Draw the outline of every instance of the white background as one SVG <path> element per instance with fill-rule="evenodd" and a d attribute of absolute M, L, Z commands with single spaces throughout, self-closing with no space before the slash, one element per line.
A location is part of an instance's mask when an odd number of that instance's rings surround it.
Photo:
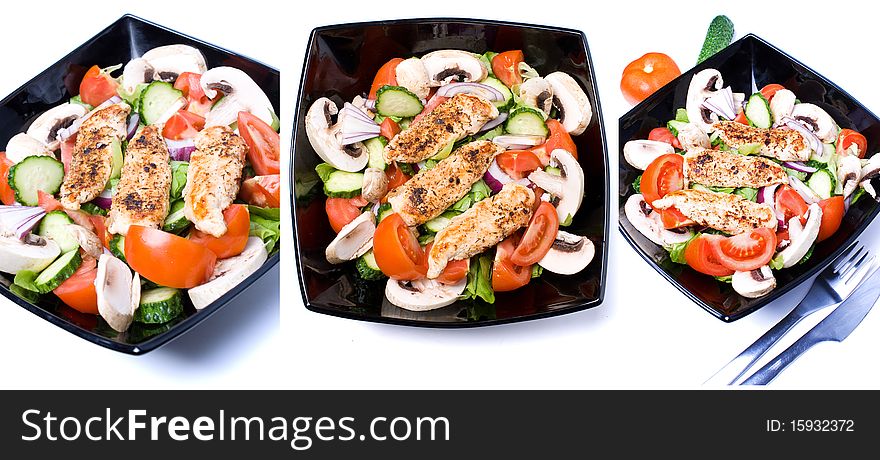
<path fill-rule="evenodd" d="M 14 388 L 477 388 L 699 388 L 699 384 L 782 317 L 806 292 L 805 286 L 740 321 L 727 325 L 703 311 L 661 278 L 622 240 L 613 221 L 606 304 L 589 311 L 526 323 L 468 330 L 429 330 L 363 323 L 315 314 L 304 310 L 296 279 L 290 232 L 283 243 L 279 320 L 278 269 L 226 308 L 177 341 L 142 357 L 130 357 L 99 348 L 54 327 L 4 299 L 0 299 L 0 386 Z M 629 109 L 618 90 L 621 69 L 630 61 L 649 51 L 666 52 L 685 70 L 694 64 L 709 22 L 719 12 L 733 19 L 738 37 L 753 31 L 843 87 L 873 111 L 880 111 L 880 94 L 876 90 L 877 64 L 869 52 L 875 26 L 871 14 L 847 14 L 844 21 L 833 12 L 853 12 L 840 2 L 822 14 L 773 2 L 620 2 L 596 9 L 585 2 L 508 2 L 469 2 L 466 8 L 404 1 L 389 9 L 367 2 L 344 1 L 293 7 L 289 2 L 214 2 L 210 3 L 153 1 L 117 7 L 115 2 L 43 3 L 36 12 L 29 3 L 16 3 L 4 15 L 4 44 L 0 50 L 0 95 L 7 94 L 127 11 L 282 68 L 282 141 L 286 150 L 307 36 L 313 27 L 337 23 L 395 18 L 460 15 L 562 26 L 584 30 L 591 46 L 612 160 L 611 190 L 616 190 L 617 118 Z M 880 338 L 880 313 L 873 312 L 844 343 L 818 345 L 775 380 L 773 388 L 880 388 L 880 375 L 875 354 Z M 878 225 L 870 226 L 863 239 L 879 250 Z M 820 314 L 797 327 L 788 343 L 821 319 Z M 289 203 L 282 205 L 286 220 Z"/>

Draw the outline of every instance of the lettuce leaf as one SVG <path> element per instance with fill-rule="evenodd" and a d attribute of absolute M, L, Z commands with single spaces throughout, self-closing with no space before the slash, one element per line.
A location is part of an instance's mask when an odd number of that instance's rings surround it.
<path fill-rule="evenodd" d="M 250 215 L 250 231 L 248 235 L 258 237 L 263 241 L 267 251 L 271 254 L 278 244 L 280 240 L 281 233 L 280 226 L 280 208 L 265 208 L 249 205 L 248 207 Z"/>
<path fill-rule="evenodd" d="M 684 253 L 687 247 L 690 243 L 692 241 L 700 235 L 700 233 L 697 233 L 687 241 L 682 243 L 678 243 L 670 245 L 665 246 L 665 249 L 669 252 L 670 260 L 673 262 L 680 264 L 688 264 L 684 256 Z"/>
<path fill-rule="evenodd" d="M 463 299 L 473 299 L 480 298 L 489 304 L 493 304 L 495 300 L 494 292 L 491 281 L 492 267 L 492 259 L 489 255 L 483 254 L 475 261 L 477 263 L 471 263 L 467 277 L 468 281 L 466 288 L 462 296 Z"/>
<path fill-rule="evenodd" d="M 181 198 L 182 198 L 182 192 L 187 180 L 188 162 L 178 161 L 171 161 L 172 175 L 171 195 L 170 197 L 171 203 Z"/>

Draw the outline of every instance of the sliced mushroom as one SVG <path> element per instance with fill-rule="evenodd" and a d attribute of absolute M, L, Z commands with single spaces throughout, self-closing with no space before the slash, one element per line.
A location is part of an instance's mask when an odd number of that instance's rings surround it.
<path fill-rule="evenodd" d="M 559 230 L 550 251 L 538 262 L 540 266 L 549 271 L 558 274 L 569 275 L 577 273 L 583 270 L 591 261 L 595 254 L 595 247 L 590 239 L 585 237 L 576 235 L 560 230 Z"/>
<path fill-rule="evenodd" d="M 413 281 L 401 281 L 389 279 L 386 285 L 385 295 L 389 302 L 403 309 L 414 311 L 429 311 L 450 305 L 456 301 L 467 285 L 467 277 L 453 284 L 445 284 L 429 279 L 425 279 Z"/>
<path fill-rule="evenodd" d="M 841 156 L 838 158 L 837 171 L 837 178 L 840 189 L 845 198 L 851 195 L 857 188 L 862 179 L 862 168 L 861 163 L 858 157 L 850 155 L 851 156 Z"/>
<path fill-rule="evenodd" d="M 330 243 L 326 249 L 325 254 L 328 261 L 333 264 L 337 264 L 354 259 L 362 255 L 371 249 L 373 244 L 373 237 L 376 227 L 374 222 L 372 212 L 366 211 L 357 218 L 342 228 L 334 240 Z"/>
<path fill-rule="evenodd" d="M 686 102 L 686 109 L 688 116 L 689 122 L 697 125 L 702 130 L 707 133 L 712 131 L 712 124 L 720 120 L 718 115 L 703 106 L 703 103 L 716 92 L 722 89 L 723 85 L 723 78 L 718 70 L 709 68 L 696 73 L 692 78 L 689 87 Z"/>
<path fill-rule="evenodd" d="M 153 69 L 152 80 L 159 80 L 167 82 L 172 82 L 176 81 L 179 75 L 184 72 L 190 72 L 200 74 L 204 74 L 207 69 L 206 61 L 202 53 L 197 49 L 190 46 L 178 44 L 153 48 L 142 55 L 141 59 L 145 60 Z"/>
<path fill-rule="evenodd" d="M 213 106 L 206 116 L 206 127 L 215 126 L 228 126 L 237 121 L 238 113 L 242 111 L 249 112 L 271 126 L 276 123 L 273 107 L 271 102 L 262 89 L 244 72 L 236 68 L 223 66 L 210 69 L 201 75 L 200 84 L 207 96 L 212 99 L 216 97 L 219 92 L 225 96 Z"/>
<path fill-rule="evenodd" d="M 676 152 L 671 144 L 664 142 L 649 140 L 633 140 L 627 142 L 624 146 L 623 153 L 627 162 L 634 167 L 640 170 L 645 170 L 657 157 L 667 154 Z"/>
<path fill-rule="evenodd" d="M 571 153 L 563 149 L 555 149 L 551 154 L 550 165 L 560 169 L 561 175 L 549 174 L 540 168 L 529 174 L 528 179 L 554 196 L 559 198 L 556 208 L 561 225 L 569 225 L 580 206 L 584 196 L 584 174 L 580 165 Z"/>
<path fill-rule="evenodd" d="M 664 246 L 681 243 L 688 241 L 693 235 L 689 230 L 678 232 L 667 230 L 663 224 L 659 213 L 654 211 L 645 201 L 641 194 L 635 194 L 630 196 L 625 204 L 625 214 L 630 223 L 641 233 L 647 238 L 656 244 Z"/>
<path fill-rule="evenodd" d="M 195 309 L 200 310 L 206 307 L 237 286 L 249 276 L 258 270 L 268 258 L 268 253 L 262 240 L 257 237 L 249 237 L 245 247 L 239 255 L 217 261 L 211 279 L 204 284 L 191 288 L 187 291 Z"/>
<path fill-rule="evenodd" d="M 361 170 L 367 165 L 369 158 L 368 150 L 360 142 L 346 146 L 342 146 L 342 135 L 341 130 L 342 122 L 333 123 L 332 116 L 338 114 L 338 109 L 335 103 L 329 99 L 322 97 L 315 101 L 308 110 L 305 121 L 307 137 L 316 153 L 326 162 L 337 169 L 350 172 L 356 172 Z"/>
<path fill-rule="evenodd" d="M 880 155 L 874 155 L 866 162 L 861 171 L 861 180 L 860 185 L 875 199 L 877 199 L 877 194 L 871 182 L 876 177 L 880 174 Z"/>
<path fill-rule="evenodd" d="M 54 241 L 32 234 L 23 241 L 17 238 L 8 236 L 0 236 L 0 272 L 14 274 L 24 271 L 40 272 L 51 264 L 61 253 L 60 247 Z"/>
<path fill-rule="evenodd" d="M 758 269 L 747 271 L 738 271 L 734 273 L 731 280 L 733 289 L 742 296 L 748 298 L 756 298 L 764 296 L 773 290 L 776 286 L 776 280 L 769 266 L 763 266 Z"/>
<path fill-rule="evenodd" d="M 384 197 L 387 191 L 389 181 L 388 178 L 383 170 L 378 168 L 367 168 L 364 172 L 364 176 L 362 190 L 362 198 L 370 202 L 376 203 Z"/>
<path fill-rule="evenodd" d="M 588 97 L 575 80 L 569 75 L 563 72 L 554 72 L 543 78 L 552 86 L 553 98 L 553 106 L 557 109 L 560 122 L 570 135 L 581 135 L 590 123 L 592 116 L 592 108 Z"/>
<path fill-rule="evenodd" d="M 98 259 L 103 254 L 104 248 L 100 238 L 92 231 L 76 224 L 68 224 L 66 227 L 67 231 L 74 237 L 84 251 L 89 255 Z"/>
<path fill-rule="evenodd" d="M 711 147 L 711 143 L 708 135 L 698 126 L 694 123 L 688 123 L 678 128 L 678 134 L 677 138 L 679 142 L 684 150 L 707 149 Z"/>
<path fill-rule="evenodd" d="M 101 255 L 98 261 L 96 278 L 94 282 L 96 291 L 98 311 L 101 316 L 116 332 L 125 332 L 132 322 L 133 316 L 139 305 L 140 297 L 140 276 L 136 273 L 132 277 L 132 272 L 125 263 L 113 256 L 105 253 Z"/>
<path fill-rule="evenodd" d="M 60 144 L 57 138 L 60 130 L 70 127 L 74 122 L 87 114 L 88 110 L 82 105 L 67 102 L 53 108 L 45 112 L 36 119 L 30 126 L 27 131 L 28 135 L 45 145 L 49 151 L 57 150 Z"/>
<path fill-rule="evenodd" d="M 796 101 L 796 95 L 791 91 L 787 89 L 778 90 L 770 101 L 770 109 L 774 120 L 778 123 L 785 118 L 791 117 Z"/>
<path fill-rule="evenodd" d="M 413 57 L 400 62 L 395 69 L 395 74 L 398 85 L 402 86 L 415 94 L 422 99 L 427 99 L 430 93 L 431 83 L 427 68 L 420 58 Z"/>
<path fill-rule="evenodd" d="M 790 245 L 783 249 L 779 254 L 782 258 L 783 264 L 783 268 L 788 268 L 798 263 L 806 254 L 815 241 L 818 235 L 821 223 L 822 215 L 822 211 L 818 203 L 814 203 L 809 206 L 806 224 L 802 226 L 800 222 L 800 216 L 793 217 L 789 222 Z"/>
<path fill-rule="evenodd" d="M 374 112 L 368 109 L 367 105 L 367 101 L 362 95 L 357 95 L 352 99 L 351 104 L 356 108 L 362 111 L 368 115 L 371 119 L 375 116 Z"/>
<path fill-rule="evenodd" d="M 488 71 L 481 61 L 479 55 L 461 50 L 439 50 L 424 55 L 421 60 L 427 72 L 431 86 L 441 86 L 453 82 L 479 82 L 486 78 Z"/>
<path fill-rule="evenodd" d="M 15 164 L 30 156 L 53 156 L 53 153 L 48 149 L 47 145 L 31 136 L 26 133 L 18 133 L 10 139 L 6 147 L 6 158 Z"/>
<path fill-rule="evenodd" d="M 807 103 L 799 103 L 794 105 L 793 109 L 791 113 L 791 117 L 802 122 L 824 143 L 831 143 L 835 142 L 839 130 L 837 124 L 829 114 L 821 108 L 813 104 Z"/>
<path fill-rule="evenodd" d="M 553 106 L 553 89 L 549 82 L 545 79 L 540 77 L 535 77 L 527 80 L 520 85 L 519 90 L 519 94 L 520 98 L 524 104 L 538 109 L 544 112 L 545 116 L 549 114 Z"/>
<path fill-rule="evenodd" d="M 156 72 L 152 65 L 145 59 L 141 58 L 135 58 L 128 62 L 123 69 L 121 84 L 127 93 L 132 94 L 136 91 L 138 85 L 153 81 Z"/>

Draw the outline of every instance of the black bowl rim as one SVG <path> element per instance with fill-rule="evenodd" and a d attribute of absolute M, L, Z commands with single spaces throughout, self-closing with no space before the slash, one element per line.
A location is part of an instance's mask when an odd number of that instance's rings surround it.
<path fill-rule="evenodd" d="M 756 311 L 781 297 L 802 284 L 828 266 L 847 249 L 853 245 L 872 222 L 880 211 L 880 205 L 875 205 L 849 237 L 823 260 L 784 286 L 776 289 L 747 308 L 732 315 L 724 315 L 683 286 L 669 273 L 642 251 L 631 235 L 627 232 L 622 223 L 618 222 L 619 231 L 632 248 L 653 268 L 681 292 L 702 308 L 717 318 L 728 323 L 738 320 Z M 874 118 L 879 119 L 876 115 L 855 98 L 836 84 L 789 54 L 753 33 L 748 33 L 729 46 L 750 41 L 757 42 L 781 54 L 795 64 L 814 74 L 820 82 L 827 87 L 831 87 L 850 100 L 856 105 Z M 706 68 L 708 63 L 712 62 L 713 56 L 685 72 L 640 103 L 619 118 L 619 124 L 624 118 L 629 118 L 644 104 L 650 103 L 661 98 L 661 94 L 667 87 L 677 85 L 684 77 L 690 78 L 696 70 Z M 622 161 L 622 152 L 618 150 L 618 160 Z M 622 170 L 619 164 L 618 173 Z"/>
<path fill-rule="evenodd" d="M 462 329 L 514 323 L 552 317 L 584 310 L 601 305 L 604 300 L 607 281 L 607 265 L 610 252 L 610 168 L 607 144 L 607 140 L 592 57 L 586 35 L 583 31 L 568 28 L 506 21 L 467 18 L 438 17 L 430 18 L 395 19 L 334 24 L 314 28 L 310 34 L 302 66 L 290 146 L 289 172 L 291 177 L 289 192 L 292 219 L 294 252 L 298 278 L 304 306 L 310 311 L 337 317 L 375 323 L 443 329 Z M 299 250 L 299 230 L 296 217 L 296 206 L 293 183 L 295 141 L 299 132 L 297 119 L 299 115 L 306 81 L 306 74 L 310 64 L 310 52 L 317 35 L 322 32 L 344 28 L 406 24 L 429 23 L 457 23 L 502 26 L 567 33 L 579 37 L 585 48 L 591 81 L 595 96 L 594 103 L 605 162 L 605 209 L 603 234 L 604 246 L 599 283 L 599 293 L 596 299 L 559 309 L 511 318 L 455 322 L 425 321 L 388 317 L 365 317 L 357 314 L 323 308 L 312 305 L 309 301 L 305 286 L 302 261 Z"/>
<path fill-rule="evenodd" d="M 175 324 L 167 331 L 158 334 L 138 344 L 126 344 L 117 342 L 75 325 L 50 312 L 28 302 L 15 295 L 6 287 L 0 288 L 0 294 L 21 307 L 76 336 L 107 349 L 132 355 L 142 355 L 154 350 L 184 334 L 229 303 L 264 274 L 280 262 L 280 251 L 276 251 L 258 270 L 250 275 L 233 289 L 225 294 L 205 308 Z M 83 46 L 99 38 L 122 21 L 131 20 L 149 25 L 225 53 L 251 61 L 277 73 L 277 69 L 243 55 L 209 43 L 137 16 L 127 13 L 75 48 L 63 57 L 34 76 L 0 101 L 0 105 L 6 104 L 9 100 L 32 83 L 45 70 L 62 64 Z"/>

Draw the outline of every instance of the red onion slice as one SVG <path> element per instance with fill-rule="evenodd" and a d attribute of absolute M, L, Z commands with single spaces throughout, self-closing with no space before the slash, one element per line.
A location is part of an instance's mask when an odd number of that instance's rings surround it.
<path fill-rule="evenodd" d="M 802 162 L 796 162 L 786 161 L 781 164 L 786 167 L 800 172 L 811 173 L 818 171 L 818 168 L 808 166 Z"/>
<path fill-rule="evenodd" d="M 12 206 L 0 205 L 0 228 L 10 231 L 20 240 L 24 240 L 31 231 L 46 213 L 41 207 L 19 206 Z"/>
<path fill-rule="evenodd" d="M 348 145 L 379 136 L 381 131 L 380 126 L 365 113 L 351 104 L 346 102 L 343 108 L 339 113 L 339 120 L 341 120 L 342 127 L 341 131 L 342 135 L 342 145 Z"/>
<path fill-rule="evenodd" d="M 484 180 L 493 193 L 498 193 L 506 183 L 514 182 L 524 186 L 528 186 L 532 185 L 528 179 L 524 178 L 517 180 L 515 180 L 508 175 L 498 166 L 497 161 L 493 160 L 484 176 Z"/>
<path fill-rule="evenodd" d="M 451 83 L 440 87 L 436 94 L 440 96 L 448 97 L 452 97 L 457 94 L 470 94 L 482 97 L 490 101 L 500 101 L 504 100 L 504 95 L 497 89 L 485 84 L 469 82 Z"/>
<path fill-rule="evenodd" d="M 195 151 L 194 139 L 173 140 L 165 138 L 165 141 L 168 148 L 171 159 L 177 161 L 183 161 L 188 162 L 192 153 Z"/>
<path fill-rule="evenodd" d="M 759 189 L 757 197 L 757 202 L 769 205 L 773 212 L 777 218 L 779 227 L 783 228 L 787 225 L 783 215 L 778 212 L 775 205 L 775 193 L 779 185 L 778 183 L 770 186 L 766 186 Z"/>
<path fill-rule="evenodd" d="M 131 140 L 134 136 L 137 129 L 140 121 L 140 117 L 138 113 L 133 113 L 129 118 L 127 128 L 127 140 Z"/>
<path fill-rule="evenodd" d="M 803 123 L 795 119 L 786 116 L 783 120 L 783 124 L 787 127 L 800 133 L 807 142 L 810 148 L 817 153 L 817 155 L 822 156 L 824 150 L 824 146 L 819 137 Z"/>
<path fill-rule="evenodd" d="M 492 129 L 498 126 L 503 123 L 507 119 L 509 114 L 507 112 L 499 113 L 499 116 L 492 120 L 486 123 L 477 133 L 481 133 Z"/>
<path fill-rule="evenodd" d="M 736 109 L 731 87 L 726 87 L 704 101 L 703 107 L 711 111 L 728 120 L 733 120 L 736 116 Z"/>

